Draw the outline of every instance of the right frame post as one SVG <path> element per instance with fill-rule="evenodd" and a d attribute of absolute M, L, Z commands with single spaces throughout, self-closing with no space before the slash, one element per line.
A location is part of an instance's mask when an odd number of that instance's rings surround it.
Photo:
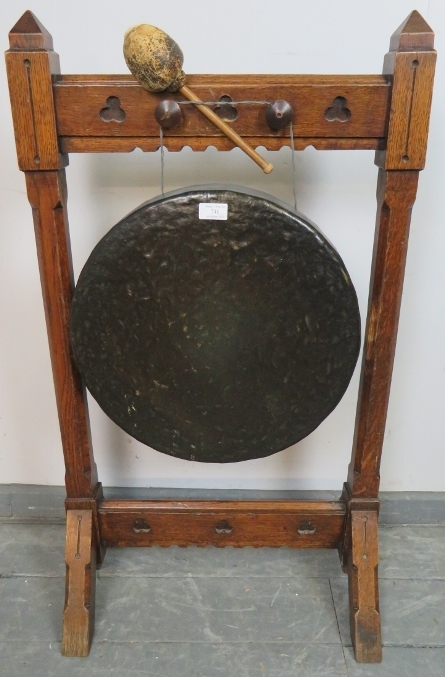
<path fill-rule="evenodd" d="M 381 629 L 378 593 L 378 541 L 377 520 L 379 505 L 380 464 L 391 383 L 406 259 L 411 212 L 416 196 L 419 171 L 424 168 L 426 152 L 436 54 L 434 50 L 434 33 L 418 12 L 414 10 L 391 37 L 389 53 L 385 57 L 383 73 L 392 78 L 392 94 L 390 104 L 386 150 L 376 152 L 376 163 L 379 168 L 377 191 L 377 214 L 366 331 L 351 462 L 343 496 L 347 506 L 347 519 L 341 555 L 344 568 L 348 573 L 351 635 L 356 661 L 361 662 L 380 662 L 382 658 Z"/>

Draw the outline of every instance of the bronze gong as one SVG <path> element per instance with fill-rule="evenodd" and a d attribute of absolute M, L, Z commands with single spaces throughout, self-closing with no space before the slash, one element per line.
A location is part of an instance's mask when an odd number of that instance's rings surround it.
<path fill-rule="evenodd" d="M 128 434 L 159 451 L 182 459 L 221 463 L 264 457 L 291 446 L 312 432 L 338 404 L 348 385 L 358 358 L 360 343 L 360 320 L 356 293 L 340 256 L 316 227 L 303 216 L 290 210 L 269 196 L 242 188 L 203 186 L 172 193 L 146 202 L 113 227 L 94 249 L 80 275 L 72 303 L 71 330 L 74 356 L 86 385 L 105 413 Z M 224 209 L 227 204 L 227 219 L 209 219 Z M 199 219 L 201 202 L 219 208 L 205 207 Z"/>

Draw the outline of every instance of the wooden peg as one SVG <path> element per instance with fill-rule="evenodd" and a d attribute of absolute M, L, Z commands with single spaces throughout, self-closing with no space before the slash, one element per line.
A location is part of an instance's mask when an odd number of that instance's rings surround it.
<path fill-rule="evenodd" d="M 157 105 L 154 112 L 155 118 L 159 125 L 165 130 L 171 129 L 178 126 L 182 123 L 183 119 L 181 108 L 177 102 L 171 99 L 164 99 Z"/>
<path fill-rule="evenodd" d="M 289 125 L 293 120 L 293 110 L 291 105 L 286 100 L 276 100 L 267 107 L 266 112 L 266 122 L 273 131 L 277 131 Z"/>

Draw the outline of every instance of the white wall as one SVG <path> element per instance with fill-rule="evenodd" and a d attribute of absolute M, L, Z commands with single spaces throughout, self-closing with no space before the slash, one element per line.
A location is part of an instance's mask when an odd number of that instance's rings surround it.
<path fill-rule="evenodd" d="M 312 0 L 283 0 L 274 3 L 264 0 L 229 0 L 219 3 L 206 0 L 129 0 L 125 2 L 80 0 L 68 3 L 51 0 L 34 0 L 30 7 L 19 0 L 2 0 L 0 27 L 4 48 L 8 49 L 7 32 L 28 7 L 52 33 L 64 73 L 127 73 L 121 50 L 124 29 L 139 22 L 157 24 L 173 36 L 183 48 L 187 73 L 379 73 L 391 34 L 413 8 L 413 0 Z M 441 0 L 417 0 L 417 8 L 435 30 L 439 56 L 426 170 L 422 172 L 414 211 L 392 391 L 382 465 L 382 490 L 445 490 L 445 227 L 444 153 L 445 85 L 445 3 Z M 64 472 L 37 268 L 32 221 L 22 173 L 18 172 L 4 69 L 0 69 L 0 118 L 2 161 L 0 167 L 0 483 L 63 484 Z M 300 488 L 339 489 L 345 478 L 350 455 L 358 381 L 358 368 L 347 393 L 334 413 L 306 441 L 268 458 L 231 465 L 201 464 L 172 459 L 135 442 L 110 422 L 93 401 L 91 405 L 92 430 L 101 481 L 108 485 L 244 488 Z M 372 152 L 319 152 L 309 149 L 297 154 L 298 207 L 317 223 L 338 249 L 356 285 L 363 317 L 366 311 L 369 272 L 375 213 L 376 170 Z M 95 243 L 114 223 L 144 200 L 159 193 L 160 154 L 135 154 L 71 156 L 68 170 L 69 208 L 76 276 Z M 268 155 L 277 168 L 268 178 L 238 150 L 219 154 L 213 149 L 193 154 L 188 150 L 166 155 L 166 189 L 215 180 L 256 187 L 292 203 L 290 150 Z"/>

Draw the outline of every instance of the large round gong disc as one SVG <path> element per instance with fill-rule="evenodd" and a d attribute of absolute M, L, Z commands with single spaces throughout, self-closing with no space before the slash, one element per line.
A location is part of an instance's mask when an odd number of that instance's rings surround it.
<path fill-rule="evenodd" d="M 130 435 L 159 451 L 185 459 L 222 463 L 264 457 L 295 444 L 315 429 L 336 406 L 348 386 L 358 356 L 360 341 L 360 319 L 355 291 L 340 256 L 313 224 L 265 195 L 238 189 L 206 186 L 169 194 L 145 203 L 110 230 L 93 251 L 80 276 L 73 300 L 71 327 L 74 356 L 89 391 L 109 417 Z M 227 220 L 199 219 L 199 203 L 227 203 Z"/>

